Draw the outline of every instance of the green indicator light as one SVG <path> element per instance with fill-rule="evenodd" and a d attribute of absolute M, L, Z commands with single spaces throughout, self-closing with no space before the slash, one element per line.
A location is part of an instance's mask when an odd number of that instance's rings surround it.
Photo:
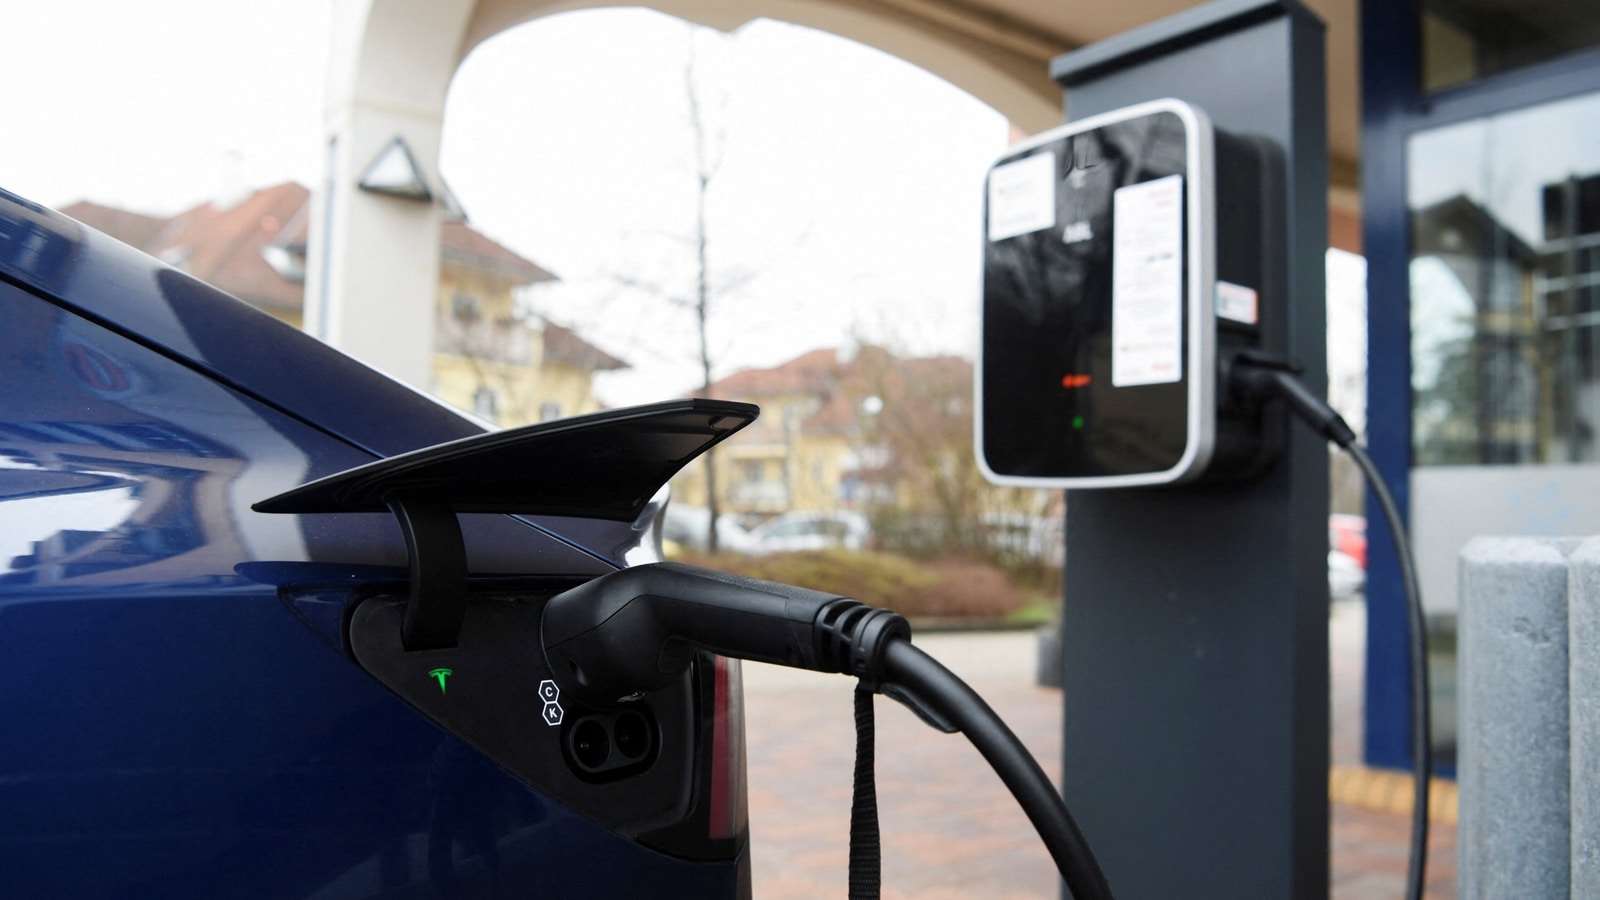
<path fill-rule="evenodd" d="M 446 694 L 446 683 L 449 676 L 453 674 L 453 670 L 448 668 L 437 668 L 429 671 L 428 675 L 437 680 L 442 694 Z"/>
<path fill-rule="evenodd" d="M 1081 430 L 1084 425 L 1084 420 L 1082 416 L 1074 416 L 1071 421 L 1072 428 L 1076 430 Z"/>

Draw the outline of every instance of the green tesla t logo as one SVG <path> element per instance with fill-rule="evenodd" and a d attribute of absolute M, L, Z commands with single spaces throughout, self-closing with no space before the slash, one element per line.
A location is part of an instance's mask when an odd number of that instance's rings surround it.
<path fill-rule="evenodd" d="M 436 668 L 428 672 L 429 676 L 437 680 L 442 694 L 447 694 L 447 679 L 453 674 L 453 670 L 449 668 Z"/>

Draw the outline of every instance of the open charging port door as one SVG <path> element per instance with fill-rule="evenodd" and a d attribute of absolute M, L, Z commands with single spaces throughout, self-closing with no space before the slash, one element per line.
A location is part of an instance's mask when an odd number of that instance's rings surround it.
<path fill-rule="evenodd" d="M 1279 451 L 1281 429 L 1264 429 L 1258 410 L 1234 409 L 1220 387 L 1219 367 L 1240 350 L 1261 351 L 1278 298 L 1271 295 L 1268 209 L 1277 209 L 1279 176 L 1270 144 L 1217 131 L 1203 111 L 1179 100 L 1158 100 L 1069 124 L 1011 148 L 988 174 L 976 431 L 979 466 L 990 481 L 1017 486 L 1072 488 L 1151 486 L 1249 475 L 1268 466 Z"/>
<path fill-rule="evenodd" d="M 727 678 L 711 655 L 699 653 L 623 709 L 597 708 L 563 690 L 541 651 L 544 611 L 551 598 L 586 580 L 585 576 L 530 572 L 473 572 L 460 514 L 479 513 L 639 522 L 647 507 L 658 504 L 669 479 L 695 458 L 755 420 L 760 410 L 749 404 L 692 398 L 612 410 L 478 435 L 375 461 L 319 479 L 254 504 L 258 512 L 310 515 L 360 512 L 394 515 L 406 541 L 409 583 L 348 596 L 342 616 L 344 649 L 365 672 L 448 733 L 545 795 L 612 830 L 656 849 L 691 858 L 706 851 L 704 836 L 734 841 L 725 795 L 738 772 L 714 765 L 718 702 L 726 701 Z M 298 577 L 288 568 L 278 584 L 286 605 L 345 596 L 324 565 Z"/>

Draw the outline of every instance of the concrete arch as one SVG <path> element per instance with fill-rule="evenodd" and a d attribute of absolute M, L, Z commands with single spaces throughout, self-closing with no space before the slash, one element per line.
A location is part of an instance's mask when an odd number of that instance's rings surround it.
<path fill-rule="evenodd" d="M 873 3 L 844 0 L 655 0 L 632 4 L 723 31 L 731 31 L 759 18 L 773 19 L 828 32 L 889 53 L 926 70 L 977 97 L 1029 133 L 1062 123 L 1061 91 L 1047 75 L 1050 60 L 1073 47 L 1070 42 L 1007 25 L 937 0 L 879 0 Z M 616 7 L 616 0 L 574 0 L 549 4 L 534 0 L 480 0 L 460 51 L 462 60 L 481 42 L 518 25 L 561 12 Z"/>
<path fill-rule="evenodd" d="M 314 189 L 307 278 L 306 325 L 318 337 L 418 388 L 429 388 L 442 184 L 437 175 L 445 100 L 454 72 L 475 47 L 510 28 L 553 14 L 623 5 L 609 0 L 335 0 L 326 103 L 326 159 L 324 181 Z M 1064 39 L 1040 35 L 938 0 L 654 0 L 638 5 L 721 30 L 731 30 L 757 18 L 776 19 L 823 30 L 890 53 L 923 68 L 991 105 L 1025 131 L 1039 131 L 1062 121 L 1060 93 L 1047 76 L 1049 59 L 1071 48 Z M 359 188 L 368 167 L 397 139 L 405 145 L 428 197 L 406 197 Z"/>

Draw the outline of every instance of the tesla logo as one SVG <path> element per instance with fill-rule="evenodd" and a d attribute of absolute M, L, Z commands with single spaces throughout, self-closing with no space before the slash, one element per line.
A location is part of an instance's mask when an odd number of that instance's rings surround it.
<path fill-rule="evenodd" d="M 428 672 L 429 676 L 437 680 L 442 695 L 447 693 L 446 687 L 448 677 L 453 674 L 453 670 L 448 668 L 436 668 Z"/>
<path fill-rule="evenodd" d="M 1086 242 L 1092 240 L 1094 236 L 1091 225 L 1089 221 L 1077 221 L 1068 224 L 1064 229 L 1062 235 L 1062 243 L 1071 244 Z"/>

